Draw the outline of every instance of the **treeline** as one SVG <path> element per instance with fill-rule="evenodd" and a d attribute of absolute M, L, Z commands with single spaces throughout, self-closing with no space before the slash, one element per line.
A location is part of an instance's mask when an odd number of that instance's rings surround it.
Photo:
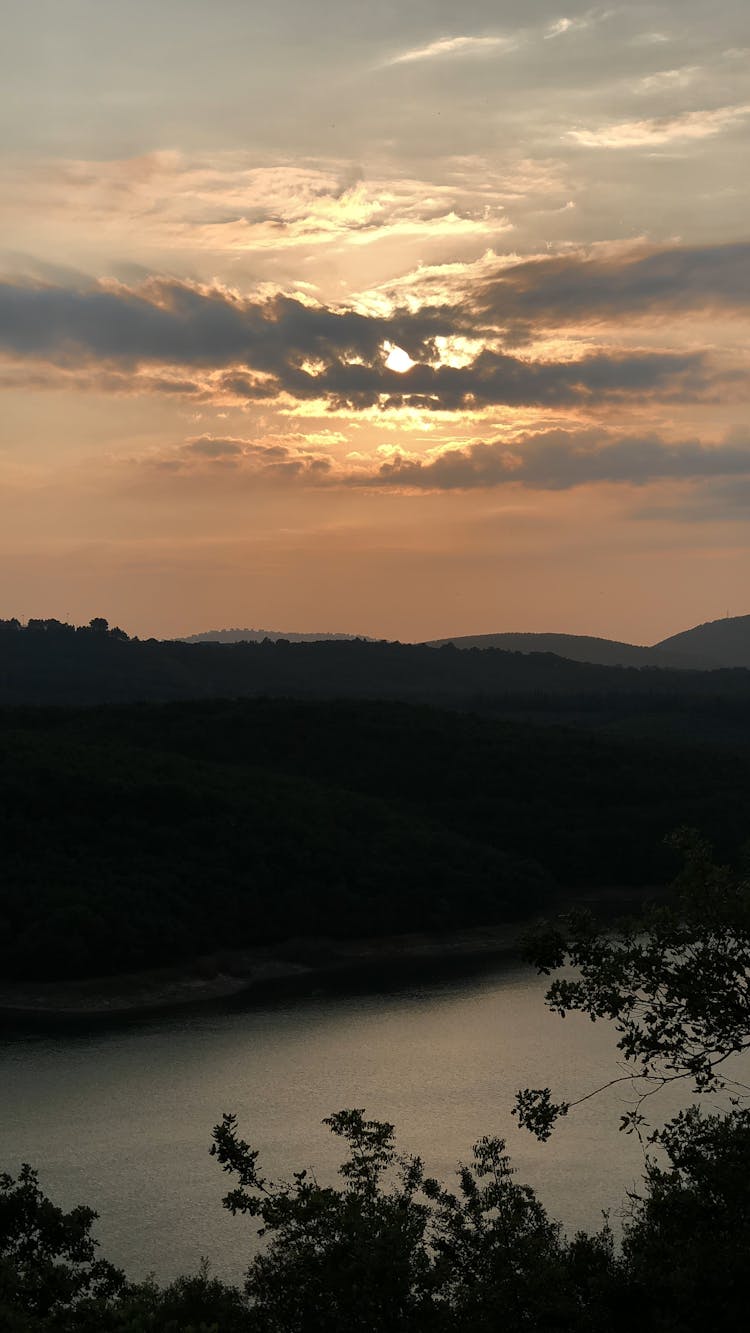
<path fill-rule="evenodd" d="M 548 653 L 521 654 L 491 649 L 461 649 L 358 640 L 291 643 L 285 640 L 226 644 L 131 639 L 99 617 L 82 630 L 53 621 L 0 621 L 0 704 L 78 705 L 215 698 L 288 697 L 315 699 L 390 699 L 540 720 L 568 720 L 606 728 L 622 724 L 648 734 L 700 735 L 730 741 L 738 733 L 750 740 L 750 672 L 743 670 L 690 671 L 599 666 L 567 660 Z"/>
<path fill-rule="evenodd" d="M 65 1213 L 42 1194 L 36 1174 L 25 1166 L 18 1178 L 0 1174 L 0 1327 L 8 1333 L 500 1333 L 704 1333 L 708 1329 L 735 1330 L 746 1326 L 750 1217 L 747 1180 L 750 1169 L 750 1116 L 747 1111 L 702 1120 L 689 1114 L 667 1126 L 665 1166 L 647 1163 L 643 1195 L 630 1197 L 619 1247 L 608 1227 L 567 1238 L 529 1187 L 516 1182 L 501 1139 L 480 1139 L 452 1189 L 426 1176 L 420 1158 L 401 1158 L 394 1151 L 393 1127 L 352 1110 L 333 1115 L 326 1123 L 347 1145 L 339 1184 L 319 1185 L 313 1172 L 296 1172 L 289 1183 L 277 1185 L 259 1175 L 258 1153 L 238 1138 L 231 1115 L 214 1131 L 216 1156 L 235 1179 L 224 1205 L 263 1226 L 264 1248 L 250 1264 L 243 1289 L 220 1282 L 204 1269 L 161 1289 L 153 1280 L 135 1284 L 98 1254 L 90 1230 L 96 1214 L 84 1206 Z"/>
<path fill-rule="evenodd" d="M 445 930 L 526 916 L 582 887 L 666 884 L 676 866 L 663 835 L 681 823 L 700 827 L 723 855 L 734 856 L 749 834 L 750 762 L 744 752 L 620 739 L 582 729 L 543 726 L 395 703 L 235 700 L 80 709 L 7 709 L 0 711 L 0 968 L 6 977 L 55 978 L 114 973 L 297 936 L 374 936 L 414 930 Z"/>

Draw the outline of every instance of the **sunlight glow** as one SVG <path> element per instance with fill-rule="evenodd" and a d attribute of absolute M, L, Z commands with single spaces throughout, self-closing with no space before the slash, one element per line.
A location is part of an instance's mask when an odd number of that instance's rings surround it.
<path fill-rule="evenodd" d="M 388 354 L 385 363 L 387 368 L 401 374 L 405 373 L 411 369 L 416 363 L 408 354 L 405 350 L 396 345 L 386 341 L 383 345 L 383 350 Z"/>

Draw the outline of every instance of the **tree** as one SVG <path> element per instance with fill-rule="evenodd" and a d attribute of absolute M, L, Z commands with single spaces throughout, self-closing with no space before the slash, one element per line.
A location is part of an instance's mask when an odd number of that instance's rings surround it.
<path fill-rule="evenodd" d="M 678 1115 L 660 1131 L 659 1140 L 667 1160 L 666 1165 L 647 1158 L 644 1195 L 632 1198 L 632 1214 L 625 1228 L 620 1265 L 623 1314 L 631 1313 L 629 1325 L 651 1333 L 686 1333 L 690 1330 L 738 1329 L 746 1325 L 749 1304 L 748 1275 L 750 1268 L 750 1112 L 745 1108 L 703 1117 L 694 1106 Z"/>
<path fill-rule="evenodd" d="M 228 1209 L 260 1219 L 259 1235 L 271 1237 L 267 1249 L 252 1261 L 245 1284 L 258 1333 L 441 1333 L 537 1330 L 599 1330 L 603 1295 L 611 1283 L 615 1262 L 609 1231 L 567 1243 L 530 1188 L 516 1183 L 501 1139 L 485 1137 L 474 1146 L 471 1163 L 458 1169 L 459 1187 L 455 1194 L 424 1174 L 421 1159 L 396 1154 L 391 1124 L 365 1119 L 362 1109 L 339 1111 L 324 1122 L 346 1143 L 349 1153 L 340 1169 L 344 1187 L 322 1186 L 305 1170 L 293 1174 L 292 1183 L 273 1184 L 259 1173 L 258 1152 L 238 1137 L 236 1117 L 227 1114 L 214 1131 L 213 1155 L 239 1183 L 223 1200 Z"/>
<path fill-rule="evenodd" d="M 96 1254 L 98 1243 L 89 1233 L 98 1214 L 82 1205 L 66 1213 L 47 1198 L 39 1188 L 37 1172 L 24 1164 L 17 1179 L 6 1173 L 0 1175 L 0 1327 L 6 1312 L 16 1310 L 36 1320 L 50 1320 L 50 1328 L 80 1327 L 88 1308 L 94 1304 L 105 1305 L 122 1290 L 126 1280 L 122 1272 Z"/>
<path fill-rule="evenodd" d="M 227 1114 L 215 1129 L 212 1150 L 225 1171 L 237 1177 L 238 1184 L 224 1199 L 225 1208 L 260 1219 L 259 1235 L 272 1237 L 267 1250 L 256 1258 L 247 1273 L 246 1290 L 263 1333 L 354 1333 L 385 1329 L 419 1329 L 429 1303 L 429 1263 L 424 1242 L 428 1216 L 427 1207 L 416 1199 L 423 1180 L 420 1160 L 396 1157 L 391 1124 L 365 1119 L 363 1110 L 348 1110 L 332 1116 L 324 1123 L 348 1145 L 349 1155 L 341 1168 L 345 1188 L 323 1187 L 305 1170 L 294 1173 L 293 1183 L 277 1185 L 260 1175 L 257 1152 L 238 1136 L 236 1117 Z M 382 1178 L 393 1166 L 397 1180 L 387 1191 L 381 1188 Z"/>
<path fill-rule="evenodd" d="M 750 1048 L 750 881 L 746 872 L 714 864 L 708 844 L 687 830 L 670 839 L 684 854 L 684 865 L 671 902 L 652 906 L 643 917 L 612 932 L 603 929 L 585 912 L 568 916 L 565 929 L 552 928 L 541 931 L 528 943 L 527 956 L 546 975 L 565 967 L 575 968 L 577 975 L 555 979 L 546 994 L 548 1007 L 562 1016 L 577 1010 L 594 1020 L 613 1020 L 628 1070 L 611 1083 L 632 1083 L 634 1098 L 631 1108 L 622 1118 L 623 1129 L 640 1132 L 647 1122 L 643 1110 L 646 1101 L 668 1084 L 686 1080 L 699 1095 L 723 1088 L 736 1095 L 750 1090 L 732 1076 L 731 1058 Z M 545 1141 L 558 1118 L 602 1089 L 587 1093 L 573 1101 L 553 1102 L 550 1088 L 519 1091 L 515 1110 L 520 1122 Z"/>

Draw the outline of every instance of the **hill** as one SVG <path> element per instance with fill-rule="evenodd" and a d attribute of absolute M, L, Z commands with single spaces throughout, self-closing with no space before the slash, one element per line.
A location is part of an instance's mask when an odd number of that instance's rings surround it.
<path fill-rule="evenodd" d="M 464 636 L 430 641 L 430 646 L 441 647 L 450 644 L 460 649 L 494 649 L 519 653 L 551 653 L 568 660 L 610 666 L 653 667 L 672 669 L 710 669 L 724 664 L 707 655 L 687 649 L 683 652 L 659 646 L 647 647 L 590 636 L 555 633 L 498 633 L 472 636 Z"/>
<path fill-rule="evenodd" d="M 345 640 L 293 643 L 286 640 L 221 644 L 133 639 L 99 619 L 79 629 L 56 621 L 0 622 L 0 705 L 92 705 L 133 702 L 229 698 L 368 699 L 397 700 L 534 720 L 630 730 L 638 734 L 735 743 L 741 738 L 750 741 L 750 670 L 673 670 L 650 667 L 608 666 L 574 661 L 548 653 L 507 652 L 496 648 L 459 650 L 454 647 Z"/>
<path fill-rule="evenodd" d="M 3 847 L 0 971 L 7 978 L 44 979 L 111 974 L 298 936 L 374 936 L 482 925 L 528 916 L 571 890 L 666 883 L 677 864 L 663 837 L 683 822 L 701 828 L 725 857 L 733 857 L 747 835 L 750 765 L 746 753 L 665 744 L 389 703 L 232 700 L 88 709 L 0 709 L 0 835 Z"/>
<path fill-rule="evenodd" d="M 283 640 L 295 643 L 329 641 L 350 641 L 356 638 L 365 637 L 350 634 L 327 632 L 309 632 L 303 633 L 272 630 L 232 628 L 208 631 L 181 638 L 176 641 L 190 644 L 205 643 L 220 643 L 261 642 L 267 639 L 273 641 Z"/>
<path fill-rule="evenodd" d="M 712 659 L 720 666 L 750 668 L 750 615 L 731 617 L 705 623 L 667 638 L 653 647 L 669 653 L 691 654 Z"/>
<path fill-rule="evenodd" d="M 737 667 L 750 668 L 750 615 L 706 623 L 672 636 L 652 645 L 637 645 L 594 636 L 544 632 L 534 633 L 505 632 L 447 637 L 428 641 L 423 646 L 437 648 L 452 646 L 462 650 L 475 649 L 494 649 L 508 653 L 533 654 L 551 654 L 567 660 L 594 665 L 673 670 L 712 670 Z M 176 641 L 188 644 L 211 643 L 233 644 L 265 641 L 299 643 L 344 642 L 357 640 L 371 643 L 376 641 L 369 637 L 327 632 L 306 633 L 248 629 L 222 629 L 195 634 Z"/>

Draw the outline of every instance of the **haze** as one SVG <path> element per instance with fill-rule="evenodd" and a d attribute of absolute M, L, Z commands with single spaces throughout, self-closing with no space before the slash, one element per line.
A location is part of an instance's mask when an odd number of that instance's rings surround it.
<path fill-rule="evenodd" d="M 104 4 L 99 0 L 13 0 L 5 6 L 0 88 L 3 283 L 0 287 L 0 605 L 4 616 L 106 617 L 135 634 L 179 635 L 218 625 L 269 624 L 409 639 L 506 630 L 561 630 L 647 643 L 700 621 L 747 611 L 750 438 L 748 415 L 750 20 L 746 0 L 615 5 L 421 2 L 174 0 Z"/>

